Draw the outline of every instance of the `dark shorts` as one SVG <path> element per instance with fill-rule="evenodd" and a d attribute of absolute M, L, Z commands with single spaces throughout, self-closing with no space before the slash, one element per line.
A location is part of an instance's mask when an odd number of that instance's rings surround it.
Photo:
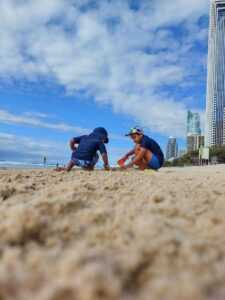
<path fill-rule="evenodd" d="M 81 160 L 74 157 L 75 155 L 75 151 L 72 155 L 71 160 L 74 164 L 76 166 L 83 168 L 90 168 L 95 167 L 95 166 L 97 163 L 99 159 L 99 157 L 97 153 L 90 162 L 90 160 Z"/>
<path fill-rule="evenodd" d="M 149 161 L 148 166 L 150 169 L 157 170 L 161 168 L 161 166 L 159 160 L 156 155 L 153 154 L 152 157 L 151 161 Z"/>

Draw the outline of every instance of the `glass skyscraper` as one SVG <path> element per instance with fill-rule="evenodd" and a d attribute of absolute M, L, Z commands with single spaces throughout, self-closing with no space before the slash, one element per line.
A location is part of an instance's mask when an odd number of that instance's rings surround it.
<path fill-rule="evenodd" d="M 211 0 L 210 17 L 209 41 L 208 64 L 207 96 L 207 105 L 206 112 L 207 116 L 206 121 L 206 144 L 209 146 L 217 145 L 221 145 L 225 144 L 225 0 Z"/>
<path fill-rule="evenodd" d="M 178 146 L 176 138 L 172 137 L 169 137 L 168 144 L 167 143 L 166 158 L 167 160 L 174 159 L 178 157 Z"/>
<path fill-rule="evenodd" d="M 190 111 L 188 111 L 187 116 L 187 135 L 201 135 L 201 130 L 200 117 L 199 113 L 193 113 Z"/>
<path fill-rule="evenodd" d="M 196 112 L 194 112 L 188 111 L 187 116 L 187 152 L 189 152 L 197 150 L 202 146 L 204 146 L 204 136 L 201 135 L 201 129 L 200 114 Z"/>

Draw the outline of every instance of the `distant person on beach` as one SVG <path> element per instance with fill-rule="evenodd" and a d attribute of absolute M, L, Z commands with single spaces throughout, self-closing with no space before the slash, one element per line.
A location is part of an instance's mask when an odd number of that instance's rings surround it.
<path fill-rule="evenodd" d="M 86 170 L 93 170 L 99 159 L 98 151 L 100 152 L 104 165 L 105 171 L 110 169 L 108 157 L 107 150 L 105 146 L 109 141 L 107 132 L 105 128 L 100 127 L 95 129 L 90 135 L 85 135 L 73 138 L 70 142 L 70 147 L 72 151 L 72 155 L 71 160 L 66 168 L 68 172 L 75 166 L 80 167 Z"/>
<path fill-rule="evenodd" d="M 142 129 L 136 127 L 131 129 L 129 133 L 125 135 L 129 136 L 133 141 L 136 145 L 134 149 L 133 149 L 118 161 L 118 163 L 120 167 L 126 169 L 134 166 L 138 166 L 140 170 L 150 169 L 157 170 L 161 168 L 164 162 L 164 156 L 162 151 L 159 145 L 156 141 L 145 135 Z M 132 156 L 132 160 L 127 164 L 126 165 L 126 161 Z"/>

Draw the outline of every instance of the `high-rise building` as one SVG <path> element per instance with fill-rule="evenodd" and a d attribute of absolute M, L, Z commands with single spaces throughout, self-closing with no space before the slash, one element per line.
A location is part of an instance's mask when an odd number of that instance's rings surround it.
<path fill-rule="evenodd" d="M 167 160 L 174 159 L 178 157 L 178 146 L 176 138 L 172 137 L 169 137 L 168 143 L 167 145 L 166 158 Z"/>
<path fill-rule="evenodd" d="M 201 135 L 201 129 L 200 114 L 195 112 L 188 111 L 187 116 L 187 151 L 189 152 L 197 150 L 202 146 L 204 146 L 205 141 L 204 140 L 204 136 Z"/>
<path fill-rule="evenodd" d="M 201 135 L 201 128 L 200 121 L 200 117 L 199 113 L 194 113 L 190 111 L 188 111 L 187 116 L 187 135 Z"/>
<path fill-rule="evenodd" d="M 180 158 L 186 154 L 188 152 L 184 149 L 180 149 L 182 150 L 179 150 L 178 154 L 178 158 Z"/>
<path fill-rule="evenodd" d="M 225 115 L 224 111 L 225 105 L 225 0 L 211 0 L 210 15 L 209 41 L 208 60 L 208 70 L 207 89 L 206 128 L 206 146 L 220 145 L 225 144 L 225 132 L 224 128 L 225 120 Z"/>
<path fill-rule="evenodd" d="M 187 151 L 190 152 L 198 150 L 202 147 L 204 147 L 205 141 L 205 140 L 204 136 L 198 135 L 188 135 L 187 138 Z"/>

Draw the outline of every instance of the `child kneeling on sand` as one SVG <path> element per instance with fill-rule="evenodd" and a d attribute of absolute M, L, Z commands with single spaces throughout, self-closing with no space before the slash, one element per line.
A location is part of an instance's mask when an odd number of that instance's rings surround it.
<path fill-rule="evenodd" d="M 127 153 L 123 158 L 118 161 L 118 163 L 122 168 L 126 168 L 133 167 L 134 165 L 138 166 L 140 170 L 150 169 L 157 170 L 161 168 L 164 162 L 164 156 L 162 151 L 160 147 L 157 142 L 150 138 L 146 135 L 144 135 L 144 131 L 139 128 L 136 127 L 131 129 L 129 133 L 125 136 L 130 136 L 136 145 L 134 149 Z M 134 156 L 130 163 L 126 164 L 125 166 L 125 162 L 132 156 Z"/>
<path fill-rule="evenodd" d="M 107 151 L 105 146 L 109 141 L 107 132 L 105 128 L 100 127 L 95 129 L 91 134 L 73 138 L 70 142 L 70 147 L 73 152 L 72 153 L 71 161 L 69 163 L 66 169 L 68 172 L 75 166 L 77 166 L 87 170 L 93 170 L 99 159 L 98 152 L 99 151 L 102 157 L 103 163 L 106 170 L 110 169 Z"/>

